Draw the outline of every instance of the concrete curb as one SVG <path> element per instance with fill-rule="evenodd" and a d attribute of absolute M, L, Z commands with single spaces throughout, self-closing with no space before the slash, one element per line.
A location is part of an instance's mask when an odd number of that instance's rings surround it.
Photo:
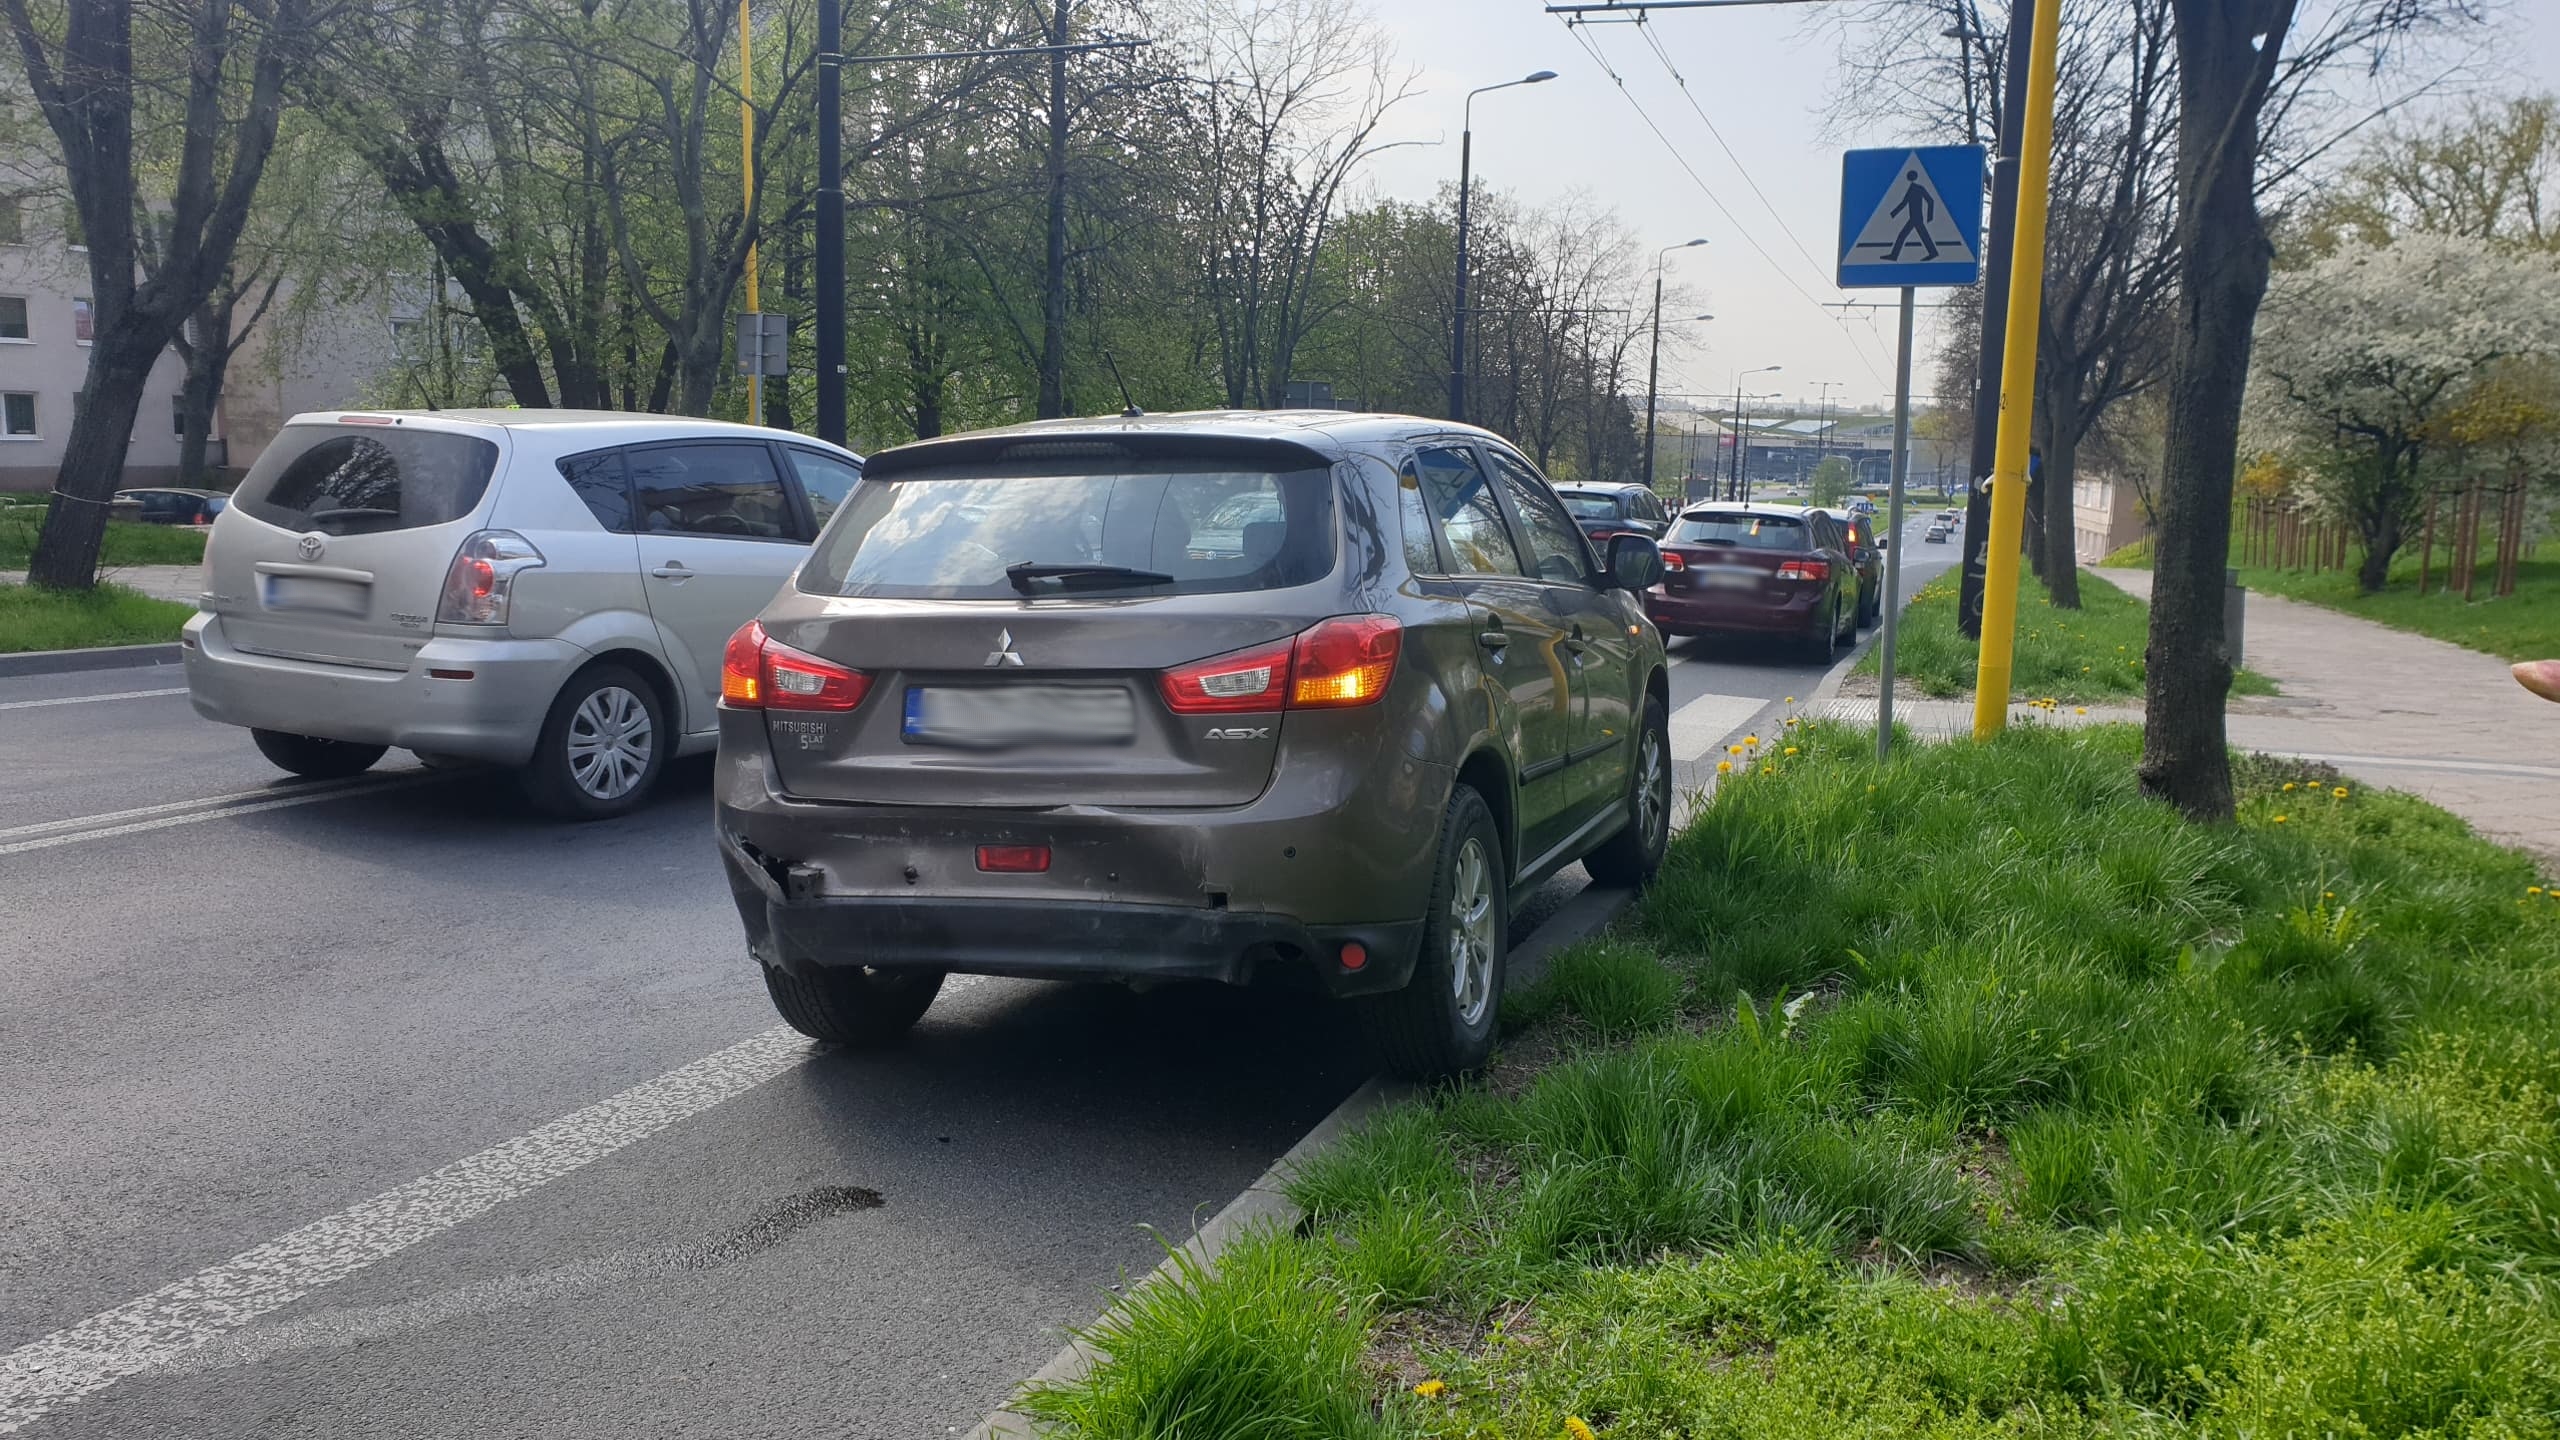
<path fill-rule="evenodd" d="M 178 665 L 182 660 L 182 648 L 177 642 L 0 654 L 0 678 L 76 673 L 113 669 Z"/>
<path fill-rule="evenodd" d="M 1194 1233 L 1193 1238 L 1130 1289 L 1163 1283 L 1179 1272 L 1178 1257 L 1210 1270 L 1223 1250 L 1257 1223 L 1293 1228 L 1303 1216 L 1284 1191 L 1293 1170 L 1381 1109 L 1423 1092 L 1409 1083 L 1373 1076 L 1314 1126 L 1241 1193 Z M 1526 943 L 1513 949 L 1510 956 L 1513 982 L 1533 981 L 1555 951 L 1600 932 L 1634 901 L 1635 891 L 1591 886 L 1561 906 Z M 1099 1357 L 1078 1337 L 1016 1387 L 1075 1380 L 1087 1372 Z M 962 1440 L 1034 1440 L 1040 1433 L 1029 1418 L 1002 1407 L 965 1434 Z"/>

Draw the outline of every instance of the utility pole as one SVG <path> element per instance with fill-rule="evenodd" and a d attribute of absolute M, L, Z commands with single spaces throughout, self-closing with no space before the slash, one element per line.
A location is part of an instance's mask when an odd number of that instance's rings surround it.
<path fill-rule="evenodd" d="M 1663 248 L 1657 252 L 1656 281 L 1653 297 L 1645 434 L 1645 450 L 1642 468 L 1642 482 L 1648 490 L 1653 487 L 1655 468 L 1655 432 L 1658 392 L 1661 313 L 1667 255 L 1674 250 L 1705 245 L 1708 241 L 1702 237 Z"/>
<path fill-rule="evenodd" d="M 818 294 L 816 325 L 816 429 L 818 438 L 837 445 L 845 444 L 847 427 L 845 340 L 844 210 L 841 137 L 841 0 L 817 0 L 818 189 L 815 198 L 816 252 L 815 283 Z"/>
<path fill-rule="evenodd" d="M 1469 91 L 1462 105 L 1461 169 L 1456 232 L 1456 266 L 1448 406 L 1450 420 L 1463 423 L 1466 418 L 1466 331 L 1468 312 L 1469 246 L 1472 136 L 1471 109 L 1475 95 L 1522 85 L 1541 83 L 1556 78 L 1554 70 L 1539 70 L 1519 79 L 1485 86 Z"/>
<path fill-rule="evenodd" d="M 1992 499 L 1982 482 L 1991 475 L 1996 458 L 1999 416 L 1996 404 L 2003 391 L 2003 354 L 2012 280 L 2014 242 L 2018 228 L 2018 178 L 2023 114 L 2026 107 L 2036 0 L 2011 0 L 2001 109 L 1993 119 L 1996 147 L 1992 176 L 1990 242 L 1985 259 L 1978 377 L 1975 389 L 1965 522 L 1961 537 L 1964 549 L 1958 621 L 1963 635 L 1981 637 L 1985 589 L 1985 557 L 1990 540 Z"/>

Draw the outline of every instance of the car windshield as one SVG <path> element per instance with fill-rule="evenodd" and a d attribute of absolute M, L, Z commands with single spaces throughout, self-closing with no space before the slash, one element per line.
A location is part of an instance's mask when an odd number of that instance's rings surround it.
<path fill-rule="evenodd" d="M 1777 551 L 1796 551 L 1806 548 L 1805 525 L 1795 517 L 1729 512 L 1694 512 L 1684 515 L 1672 538 L 1678 543 L 1728 545 L 1749 549 Z"/>
<path fill-rule="evenodd" d="M 1619 502 L 1615 496 L 1567 491 L 1558 491 L 1559 496 L 1572 516 L 1578 519 L 1615 519 L 1620 517 Z"/>
<path fill-rule="evenodd" d="M 1010 462 L 917 469 L 857 483 L 819 540 L 796 582 L 804 593 L 878 598 L 1019 599 L 1025 593 L 1135 591 L 1153 594 L 1255 591 L 1307 584 L 1331 572 L 1335 557 L 1332 480 L 1326 468 L 1287 472 L 1229 468 L 1223 462 L 1173 460 L 1116 462 L 1107 470 L 1063 472 L 1056 462 Z"/>

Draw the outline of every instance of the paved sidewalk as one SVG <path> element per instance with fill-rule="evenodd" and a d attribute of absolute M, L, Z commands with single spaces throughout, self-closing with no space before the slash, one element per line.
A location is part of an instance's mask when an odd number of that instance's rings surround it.
<path fill-rule="evenodd" d="M 126 586 L 152 598 L 193 605 L 203 588 L 200 567 L 196 565 L 135 565 L 100 567 L 99 580 Z M 25 583 L 25 571 L 0 571 L 0 584 L 15 585 Z"/>
<path fill-rule="evenodd" d="M 2300 602 L 2252 593 L 2247 601 L 2245 664 L 2275 681 L 2281 694 L 2234 705 L 2227 722 L 2234 746 L 2325 761 L 2366 784 L 2409 791 L 2464 817 L 2486 836 L 2536 852 L 2560 866 L 2560 707 L 2535 698 L 2515 683 L 2505 660 Z M 1919 735 L 1944 736 L 1970 732 L 1972 703 L 1898 699 L 1895 716 Z M 2062 707 L 2048 718 L 2068 725 L 2142 720 L 2139 706 Z M 1872 725 L 1875 700 L 1840 698 L 1811 707 L 1825 715 Z M 2151 572 L 2108 568 L 2093 572 L 2147 602 Z"/>

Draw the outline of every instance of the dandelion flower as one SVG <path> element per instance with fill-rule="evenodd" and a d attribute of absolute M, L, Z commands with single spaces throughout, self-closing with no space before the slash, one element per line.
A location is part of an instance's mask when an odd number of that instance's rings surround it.
<path fill-rule="evenodd" d="M 1783 751 L 1783 755 L 1789 757 L 1796 756 L 1799 752 L 1799 747 L 1795 746 L 1786 746 Z"/>
<path fill-rule="evenodd" d="M 1746 744 L 1753 747 L 1757 747 L 1761 743 L 1759 738 L 1756 734 L 1746 735 Z"/>
<path fill-rule="evenodd" d="M 2332 789 L 2332 798 L 2342 800 L 2349 797 L 2350 792 L 2348 787 L 2340 786 Z"/>
<path fill-rule="evenodd" d="M 2528 886 L 2527 895 L 2539 897 L 2545 893 L 2544 887 L 2538 886 Z"/>
<path fill-rule="evenodd" d="M 1730 774 L 1734 767 L 1732 761 L 1728 760 L 1718 761 L 1717 770 L 1719 774 Z"/>
<path fill-rule="evenodd" d="M 1790 695 L 1784 698 L 1784 703 L 1791 704 L 1796 703 L 1796 697 Z"/>
<path fill-rule="evenodd" d="M 1742 754 L 1744 747 L 1738 744 L 1728 746 L 1728 755 L 1733 756 L 1738 756 Z"/>
<path fill-rule="evenodd" d="M 2083 716 L 2088 714 L 2087 707 L 2083 706 L 2075 707 L 2075 714 Z"/>
<path fill-rule="evenodd" d="M 2287 793 L 2294 792 L 2297 788 L 2297 782 L 2285 782 L 2282 787 L 2282 790 Z"/>
<path fill-rule="evenodd" d="M 1568 1440 L 1596 1440 L 1593 1430 L 1584 1420 L 1575 1416 L 1567 1416 L 1565 1428 Z"/>
<path fill-rule="evenodd" d="M 1446 1390 L 1445 1382 L 1436 1378 L 1423 1381 L 1413 1387 L 1413 1393 L 1424 1398 L 1435 1398 Z"/>
<path fill-rule="evenodd" d="M 2278 814 L 2272 817 L 2274 824 L 2283 824 L 2288 822 L 2288 816 L 2284 814 Z"/>

